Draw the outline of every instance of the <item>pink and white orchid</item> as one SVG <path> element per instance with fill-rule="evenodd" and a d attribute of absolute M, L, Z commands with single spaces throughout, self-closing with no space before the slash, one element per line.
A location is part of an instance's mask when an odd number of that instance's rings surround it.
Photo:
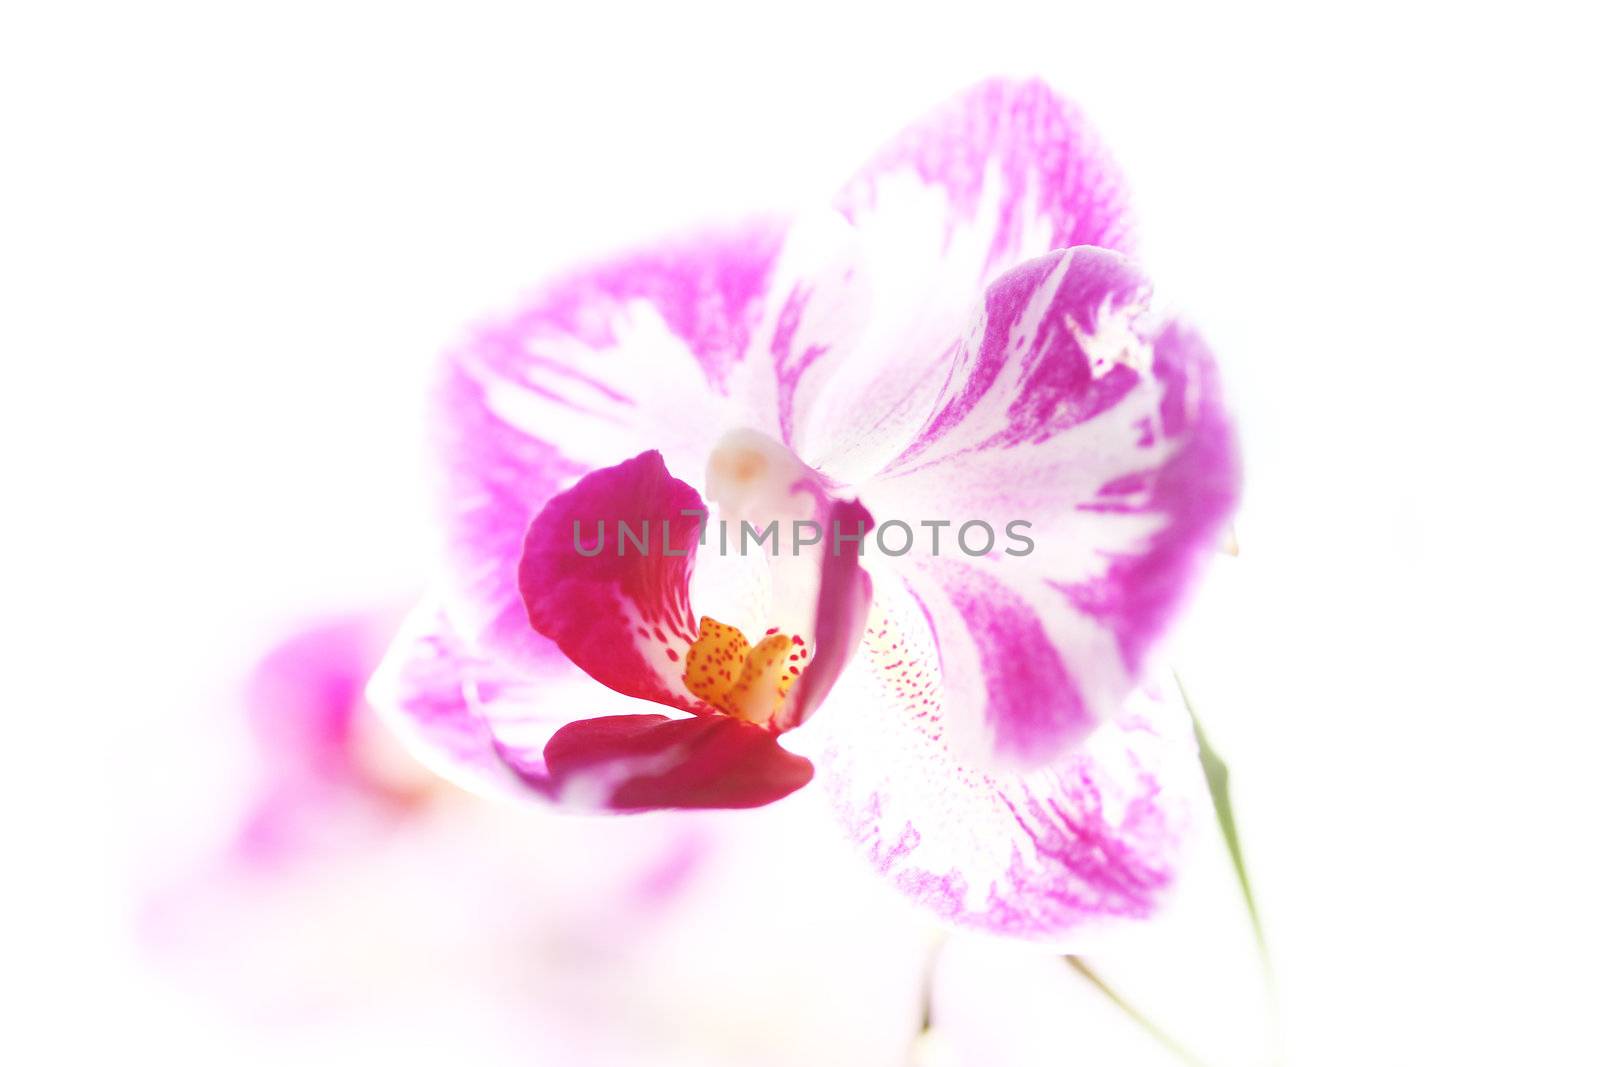
<path fill-rule="evenodd" d="M 1238 494 L 1238 457 L 1211 355 L 1193 330 L 1157 310 L 1147 280 L 1129 260 L 1131 227 L 1120 177 L 1075 110 L 1041 84 L 994 81 L 962 95 L 891 141 L 824 211 L 667 242 L 548 281 L 521 313 L 481 330 L 447 358 L 437 400 L 447 553 L 435 596 L 412 617 L 371 686 L 372 697 L 423 760 L 465 786 L 578 809 L 735 808 L 768 804 L 818 778 L 850 836 L 899 888 L 952 923 L 1060 944 L 1091 920 L 1146 915 L 1171 879 L 1195 778 L 1188 720 L 1147 681 L 1153 650 L 1221 536 Z M 778 551 L 722 552 L 722 535 L 779 522 Z M 1008 550 L 993 532 L 1023 530 L 1033 551 Z M 787 535 L 805 523 L 825 533 L 815 546 Z M 644 551 L 621 540 L 621 523 L 650 542 Z M 596 525 L 609 524 L 615 540 L 594 551 Z"/>

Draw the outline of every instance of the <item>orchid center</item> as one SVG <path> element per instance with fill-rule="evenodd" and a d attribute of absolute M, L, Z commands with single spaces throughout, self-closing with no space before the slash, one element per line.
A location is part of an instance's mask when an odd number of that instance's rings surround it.
<path fill-rule="evenodd" d="M 769 721 L 782 708 L 790 688 L 809 657 L 803 638 L 770 630 L 753 647 L 740 629 L 704 615 L 700 620 L 699 635 L 687 653 L 684 683 L 693 694 L 730 716 L 761 725 Z"/>
<path fill-rule="evenodd" d="M 746 520 L 763 524 L 771 520 L 785 521 L 811 515 L 822 483 L 820 477 L 781 442 L 757 430 L 742 428 L 724 434 L 707 459 L 706 498 L 715 504 L 721 517 L 734 522 Z"/>

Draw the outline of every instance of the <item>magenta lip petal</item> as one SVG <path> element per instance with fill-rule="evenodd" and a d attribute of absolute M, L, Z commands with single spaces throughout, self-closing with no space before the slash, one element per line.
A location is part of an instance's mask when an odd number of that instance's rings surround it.
<path fill-rule="evenodd" d="M 622 715 L 583 720 L 566 725 L 552 737 L 544 752 L 549 790 L 566 804 L 629 812 L 668 808 L 748 808 L 773 803 L 811 781 L 812 763 L 781 748 L 773 731 L 723 715 L 678 719 L 657 715 Z"/>
<path fill-rule="evenodd" d="M 592 472 L 570 489 L 554 497 L 528 528 L 517 579 L 531 627 L 552 641 L 582 670 L 616 692 L 699 714 L 709 709 L 682 684 L 683 663 L 698 631 L 687 591 L 698 541 L 705 504 L 697 492 L 669 474 L 659 452 L 650 451 L 611 468 Z M 645 544 L 621 541 L 624 522 Z"/>

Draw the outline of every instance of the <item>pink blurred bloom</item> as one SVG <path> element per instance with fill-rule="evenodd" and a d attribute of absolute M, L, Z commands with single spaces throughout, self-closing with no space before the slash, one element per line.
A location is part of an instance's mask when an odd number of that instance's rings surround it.
<path fill-rule="evenodd" d="M 355 615 L 325 620 L 297 632 L 272 649 L 253 670 L 244 695 L 244 708 L 258 766 L 258 779 L 232 849 L 238 862 L 264 869 L 287 864 L 317 847 L 329 827 L 329 811 L 357 812 L 374 832 L 405 817 L 441 791 L 437 785 L 409 771 L 374 732 L 363 692 L 364 684 L 395 629 L 396 620 L 380 615 Z"/>
<path fill-rule="evenodd" d="M 231 1041 L 244 1031 L 263 1060 L 301 1059 L 377 1039 L 388 1060 L 433 1062 L 430 1040 L 484 1062 L 557 1062 L 565 1064 L 877 1064 L 900 1056 L 918 1019 L 925 931 L 843 871 L 818 894 L 798 874 L 829 860 L 793 819 L 775 809 L 756 827 L 670 813 L 598 826 L 541 812 L 483 804 L 416 767 L 374 718 L 360 691 L 394 628 L 388 615 L 361 615 L 318 622 L 265 655 L 242 696 L 259 771 L 234 838 L 208 863 L 167 885 L 148 902 L 143 929 L 150 947 L 182 983 L 218 1004 Z M 757 987 L 764 995 L 730 1011 L 726 997 Z M 865 950 L 846 973 L 833 973 L 839 957 Z"/>
<path fill-rule="evenodd" d="M 471 814 L 483 808 L 475 800 L 417 766 L 377 721 L 362 691 L 394 633 L 397 618 L 384 612 L 331 618 L 306 626 L 271 649 L 253 670 L 242 695 L 255 774 L 248 786 L 235 833 L 217 852 L 216 862 L 156 897 L 148 917 L 157 942 L 175 946 L 193 934 L 197 920 L 213 909 L 248 917 L 250 894 L 269 894 L 315 880 L 334 866 L 369 861 L 407 840 L 421 839 L 443 821 L 470 833 Z M 585 851 L 576 858 L 594 880 L 564 909 L 564 918 L 574 926 L 578 907 L 607 929 L 606 939 L 631 937 L 630 924 L 669 901 L 688 884 L 712 842 L 708 829 L 679 821 L 663 832 L 629 838 L 617 847 Z M 561 882 L 551 878 L 541 889 L 546 893 Z M 527 901 L 506 901 L 519 912 Z"/>
<path fill-rule="evenodd" d="M 664 243 L 548 281 L 521 312 L 481 330 L 446 359 L 437 401 L 448 552 L 435 596 L 409 620 L 371 691 L 398 731 L 429 765 L 469 788 L 585 810 L 763 806 L 817 779 L 850 836 L 897 888 L 959 925 L 1063 944 L 1089 922 L 1147 915 L 1171 880 L 1191 796 L 1193 743 L 1183 716 L 1147 682 L 1153 651 L 1218 540 L 1237 498 L 1238 460 L 1212 357 L 1194 330 L 1156 310 L 1148 282 L 1128 259 L 1131 229 L 1120 177 L 1075 110 L 1041 84 L 991 81 L 960 96 L 892 140 L 822 211 Z M 780 556 L 702 549 L 717 521 L 780 524 Z M 968 522 L 1007 532 L 1020 519 L 1037 550 L 1021 555 L 954 542 Z M 834 522 L 877 545 L 867 557 L 825 549 Z M 788 539 L 796 521 L 820 523 L 825 544 L 799 552 Z M 650 529 L 650 551 L 624 551 L 617 522 Z M 600 522 L 614 539 L 592 556 L 590 548 Z M 943 532 L 943 554 L 928 551 L 929 532 Z M 899 555 L 908 526 L 919 547 Z"/>

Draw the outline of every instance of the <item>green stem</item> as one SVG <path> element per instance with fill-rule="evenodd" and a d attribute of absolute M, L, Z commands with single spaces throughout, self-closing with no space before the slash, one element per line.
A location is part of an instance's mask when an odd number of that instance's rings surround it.
<path fill-rule="evenodd" d="M 929 1034 L 933 1028 L 933 997 L 936 969 L 948 936 L 942 931 L 935 931 L 923 972 L 921 995 L 922 1011 L 919 1034 Z"/>
<path fill-rule="evenodd" d="M 1109 985 L 1079 956 L 1069 955 L 1064 957 L 1065 961 L 1138 1026 L 1180 1060 L 1191 1067 L 1207 1067 L 1202 1060 L 1135 1008 Z"/>
<path fill-rule="evenodd" d="M 1267 988 L 1271 1061 L 1278 1064 L 1282 1060 L 1281 1039 L 1278 1028 L 1275 984 L 1264 932 L 1242 852 L 1231 800 L 1228 766 L 1210 743 L 1200 723 L 1189 695 L 1180 678 L 1175 673 L 1174 678 L 1191 722 L 1197 744 L 1200 763 L 1216 816 L 1249 917 Z M 1205 1067 L 1203 1061 L 1136 1009 L 1102 979 L 1080 956 L 1065 956 L 1065 961 L 1138 1026 L 1189 1067 Z"/>

